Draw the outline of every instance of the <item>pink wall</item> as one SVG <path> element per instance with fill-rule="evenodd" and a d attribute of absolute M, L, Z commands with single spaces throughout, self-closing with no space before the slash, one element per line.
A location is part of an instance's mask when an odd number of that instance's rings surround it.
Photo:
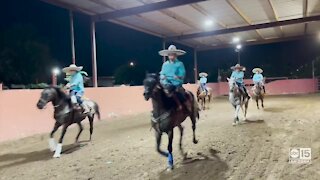
<path fill-rule="evenodd" d="M 290 94 L 298 94 L 313 93 L 317 92 L 318 83 L 318 79 L 291 79 L 289 80 L 279 80 L 273 81 L 265 85 L 266 87 L 267 92 L 269 95 Z M 213 90 L 214 97 L 215 96 L 228 95 L 229 91 L 228 83 L 226 82 L 221 82 L 219 83 L 208 83 L 208 87 L 211 87 Z M 251 85 L 253 81 L 249 80 L 245 80 L 246 85 Z M 252 88 L 250 86 L 246 88 L 249 90 Z"/>
<path fill-rule="evenodd" d="M 48 132 L 52 129 L 54 122 L 52 115 L 53 111 L 52 106 L 48 105 L 47 109 L 43 110 L 39 110 L 36 108 L 36 104 L 40 96 L 41 90 L 9 90 L 1 91 L 0 89 L 0 141 L 2 141 L 29 136 L 35 134 Z M 114 118 L 118 116 L 138 114 L 152 110 L 150 102 L 145 101 L 142 95 L 143 93 L 143 87 L 113 87 L 109 88 L 87 88 L 85 96 L 99 103 L 102 119 L 107 119 Z M 298 79 L 294 80 L 280 80 L 269 83 L 266 86 L 268 94 L 286 94 L 309 93 L 317 92 L 316 89 L 318 87 L 317 80 L 309 79 Z M 220 83 L 209 83 L 208 86 L 212 88 L 215 96 L 227 95 L 229 90 L 228 84 L 225 82 Z M 190 85 L 185 85 L 185 88 L 195 93 L 198 86 L 189 84 Z"/>
<path fill-rule="evenodd" d="M 299 94 L 312 93 L 317 92 L 318 84 L 318 80 L 316 79 L 293 79 L 291 80 L 280 80 L 271 82 L 267 84 L 266 85 L 266 89 L 268 94 L 272 95 L 283 94 Z"/>
<path fill-rule="evenodd" d="M 11 90 L 1 91 L 0 89 L 0 142 L 2 141 L 24 137 L 40 133 L 50 132 L 54 124 L 53 113 L 53 109 L 51 104 L 44 110 L 39 110 L 36 108 L 36 104 L 40 96 L 41 90 Z M 151 110 L 151 106 L 150 102 L 145 101 L 143 97 L 143 87 L 112 87 L 108 88 L 87 88 L 85 96 L 95 101 L 99 104 L 101 113 L 102 119 L 115 118 L 119 116 L 137 114 Z M 195 92 L 197 86 L 191 85 L 185 85 L 185 88 L 194 92 Z"/>

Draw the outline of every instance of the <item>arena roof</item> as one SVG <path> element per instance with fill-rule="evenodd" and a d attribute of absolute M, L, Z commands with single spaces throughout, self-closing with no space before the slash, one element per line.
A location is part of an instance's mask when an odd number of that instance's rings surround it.
<path fill-rule="evenodd" d="M 320 0 L 166 0 L 65 0 L 41 0 L 48 3 L 92 16 L 93 21 L 108 21 L 143 32 L 160 37 L 167 41 L 175 41 L 194 48 L 200 50 L 228 47 L 232 45 L 232 39 L 238 36 L 243 44 L 260 44 L 291 40 L 309 37 L 318 33 L 320 28 Z"/>

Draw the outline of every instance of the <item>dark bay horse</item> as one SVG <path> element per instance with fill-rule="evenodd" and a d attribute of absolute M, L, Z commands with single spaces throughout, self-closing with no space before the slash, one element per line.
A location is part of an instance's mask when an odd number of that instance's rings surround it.
<path fill-rule="evenodd" d="M 206 102 L 207 98 L 209 103 L 210 103 L 212 98 L 213 92 L 212 94 L 212 89 L 209 87 L 207 87 L 207 92 L 208 90 L 207 94 L 206 92 L 202 90 L 200 86 L 198 86 L 197 93 L 197 99 L 198 103 L 201 103 L 201 107 L 204 111 L 206 108 Z"/>
<path fill-rule="evenodd" d="M 197 118 L 199 118 L 199 108 L 194 96 L 191 92 L 187 92 L 188 96 L 188 100 L 192 102 L 192 112 L 188 111 L 185 106 L 181 111 L 176 111 L 176 105 L 172 99 L 167 97 L 162 86 L 160 84 L 158 75 L 152 74 L 148 74 L 144 82 L 144 94 L 145 100 L 149 100 L 151 97 L 152 101 L 153 111 L 152 110 L 153 117 L 151 122 L 152 126 L 155 130 L 156 142 L 157 146 L 156 147 L 157 151 L 162 155 L 168 158 L 168 169 L 171 170 L 173 166 L 172 144 L 174 133 L 173 128 L 178 127 L 180 131 L 180 140 L 179 146 L 181 154 L 185 159 L 186 155 L 183 150 L 182 145 L 183 131 L 184 129 L 181 123 L 189 116 L 192 122 L 193 136 L 193 143 L 195 144 L 198 142 L 195 135 L 196 123 Z M 168 152 L 165 152 L 160 149 L 161 138 L 164 131 L 168 136 L 169 141 L 168 146 Z"/>
<path fill-rule="evenodd" d="M 263 88 L 264 87 L 260 84 L 255 84 L 252 89 L 252 91 L 254 98 L 256 102 L 257 107 L 259 110 L 259 100 L 261 100 L 261 105 L 263 109 L 264 107 L 264 95 L 265 95 L 263 91 L 264 91 Z"/>
<path fill-rule="evenodd" d="M 72 107 L 70 97 L 63 92 L 60 88 L 56 87 L 48 87 L 43 90 L 40 98 L 37 104 L 38 109 L 43 109 L 50 101 L 54 107 L 54 118 L 56 121 L 53 129 L 50 134 L 49 145 L 50 150 L 54 152 L 55 151 L 53 157 L 57 158 L 61 156 L 62 147 L 63 139 L 68 127 L 73 123 L 77 123 L 79 127 L 79 131 L 74 142 L 78 143 L 78 140 L 83 128 L 81 121 L 88 117 L 90 125 L 90 139 L 91 141 L 93 130 L 93 122 L 95 114 L 97 114 L 100 120 L 100 114 L 98 105 L 95 102 L 87 100 L 84 101 L 89 108 L 91 112 L 83 114 L 81 109 L 77 110 Z M 54 140 L 53 136 L 60 126 L 63 127 L 61 136 L 57 145 Z"/>

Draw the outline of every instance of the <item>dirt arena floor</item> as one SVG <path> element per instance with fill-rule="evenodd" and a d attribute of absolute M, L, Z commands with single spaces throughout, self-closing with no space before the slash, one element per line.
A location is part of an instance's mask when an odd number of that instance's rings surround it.
<path fill-rule="evenodd" d="M 179 132 L 175 130 L 174 147 L 175 169 L 170 172 L 166 172 L 166 158 L 161 157 L 155 150 L 155 141 L 154 134 L 150 129 L 150 118 L 148 113 L 132 117 L 120 118 L 107 121 L 95 121 L 94 137 L 92 142 L 87 142 L 88 136 L 88 124 L 85 125 L 85 130 L 81 137 L 82 142 L 80 146 L 73 145 L 74 138 L 77 132 L 77 128 L 69 129 L 65 139 L 64 152 L 60 159 L 53 159 L 47 147 L 48 134 L 34 136 L 19 140 L 0 144 L 0 180 L 7 180 L 15 179 L 20 180 L 49 180 L 53 179 L 66 180 L 78 179 L 83 180 L 121 180 L 132 179 L 136 180 L 151 179 L 169 180 L 173 179 L 194 180 L 204 180 L 227 179 L 239 180 L 254 179 L 280 179 L 295 180 L 320 179 L 320 95 L 306 95 L 302 96 L 286 96 L 266 97 L 265 110 L 257 110 L 254 102 L 250 102 L 248 117 L 249 121 L 235 127 L 232 126 L 233 110 L 226 97 L 215 99 L 208 110 L 201 113 L 201 118 L 197 124 L 197 132 L 199 143 L 195 145 L 192 142 L 192 133 L 190 120 L 184 122 L 185 132 L 184 147 L 188 154 L 188 160 L 182 161 L 178 148 Z M 312 157 L 311 164 L 289 164 L 289 149 L 293 147 L 312 147 Z M 165 149 L 167 144 L 167 137 L 163 136 L 162 148 Z M 57 132 L 56 139 L 61 134 Z"/>

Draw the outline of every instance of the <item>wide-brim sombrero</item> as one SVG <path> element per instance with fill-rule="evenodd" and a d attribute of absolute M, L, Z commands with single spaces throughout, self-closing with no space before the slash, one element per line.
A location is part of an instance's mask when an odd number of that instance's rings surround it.
<path fill-rule="evenodd" d="M 61 70 L 65 73 L 69 73 L 71 71 L 80 71 L 84 68 L 81 66 L 77 66 L 74 64 L 72 64 L 68 67 L 66 67 Z"/>
<path fill-rule="evenodd" d="M 236 64 L 236 65 L 231 67 L 232 70 L 234 70 L 238 69 L 242 71 L 245 71 L 247 69 L 245 67 L 240 65 L 241 64 Z"/>
<path fill-rule="evenodd" d="M 209 75 L 207 73 L 203 72 L 199 73 L 199 76 L 202 77 L 207 77 Z"/>
<path fill-rule="evenodd" d="M 159 55 L 164 56 L 168 56 L 170 54 L 177 54 L 175 55 L 180 56 L 186 54 L 186 51 L 175 48 L 177 47 L 173 45 L 170 45 L 168 48 L 168 49 L 163 50 L 159 51 Z"/>
<path fill-rule="evenodd" d="M 259 74 L 263 73 L 263 70 L 260 68 L 255 68 L 251 71 L 254 73 L 261 73 Z"/>

